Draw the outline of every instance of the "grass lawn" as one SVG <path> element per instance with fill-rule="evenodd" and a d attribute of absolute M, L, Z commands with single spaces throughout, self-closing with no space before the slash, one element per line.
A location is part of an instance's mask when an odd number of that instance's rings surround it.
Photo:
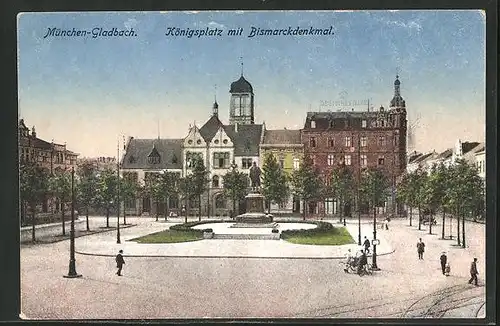
<path fill-rule="evenodd" d="M 332 230 L 327 232 L 309 235 L 308 234 L 300 235 L 295 235 L 287 237 L 283 240 L 293 243 L 297 244 L 318 245 L 338 245 L 351 244 L 355 243 L 349 232 L 343 227 L 339 228 L 335 228 Z"/>
<path fill-rule="evenodd" d="M 128 241 L 135 241 L 139 243 L 172 243 L 192 241 L 199 240 L 203 239 L 203 235 L 198 232 L 183 231 L 169 230 L 162 231 L 150 234 L 137 238 Z"/>

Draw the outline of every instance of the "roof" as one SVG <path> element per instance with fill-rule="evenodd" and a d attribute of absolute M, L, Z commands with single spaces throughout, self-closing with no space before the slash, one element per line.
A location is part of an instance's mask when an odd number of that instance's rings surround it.
<path fill-rule="evenodd" d="M 301 144 L 300 130 L 294 130 L 283 129 L 279 130 L 264 130 L 264 137 L 263 144 L 277 144 L 281 145 L 296 144 Z"/>
<path fill-rule="evenodd" d="M 450 149 L 447 149 L 441 153 L 436 157 L 439 159 L 444 159 L 442 160 L 450 158 L 453 154 L 453 149 L 449 148 Z"/>
<path fill-rule="evenodd" d="M 374 111 L 345 111 L 327 112 L 307 112 L 307 119 L 326 119 L 347 118 L 349 117 L 354 118 L 377 118 L 381 111 L 376 110 Z"/>
<path fill-rule="evenodd" d="M 232 140 L 234 145 L 234 156 L 259 156 L 259 147 L 263 126 L 262 124 L 238 124 L 237 131 L 236 133 L 234 127 L 236 126 L 232 125 L 225 126 L 225 130 L 228 135 Z"/>
<path fill-rule="evenodd" d="M 429 152 L 431 153 L 427 153 L 420 156 L 412 162 L 415 163 L 420 163 L 424 161 L 430 157 L 430 156 L 434 154 L 434 152 Z"/>
<path fill-rule="evenodd" d="M 137 139 L 131 138 L 122 161 L 122 168 L 127 169 L 182 169 L 182 156 L 181 147 L 183 143 L 183 139 Z M 161 158 L 159 164 L 154 164 L 148 163 L 148 157 L 152 152 L 154 147 Z"/>
<path fill-rule="evenodd" d="M 409 155 L 408 159 L 408 163 L 414 163 L 415 159 L 416 160 L 424 154 L 421 153 L 413 152 L 413 153 Z"/>
<path fill-rule="evenodd" d="M 477 142 L 462 142 L 462 154 L 465 154 L 474 149 L 481 143 Z"/>
<path fill-rule="evenodd" d="M 241 75 L 241 77 L 236 81 L 232 83 L 231 82 L 230 93 L 253 93 L 253 88 L 251 84 Z"/>
<path fill-rule="evenodd" d="M 24 146 L 30 146 L 35 148 L 51 150 L 52 148 L 52 143 L 50 143 L 39 138 L 34 137 L 30 135 L 26 137 L 20 137 L 19 140 L 19 145 Z"/>
<path fill-rule="evenodd" d="M 215 135 L 219 129 L 221 127 L 225 128 L 224 127 L 223 123 L 218 119 L 217 115 L 212 115 L 207 121 L 199 130 L 200 133 L 206 142 L 209 142 Z M 229 135 L 228 136 L 231 138 Z"/>

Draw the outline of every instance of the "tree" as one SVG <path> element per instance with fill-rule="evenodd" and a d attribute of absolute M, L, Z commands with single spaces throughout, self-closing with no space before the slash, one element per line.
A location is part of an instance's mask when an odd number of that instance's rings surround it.
<path fill-rule="evenodd" d="M 199 210 L 199 221 L 201 221 L 201 215 L 202 211 L 201 202 L 201 198 L 203 194 L 207 189 L 207 186 L 209 182 L 208 174 L 209 174 L 204 164 L 202 159 L 198 157 L 193 163 L 194 165 L 192 170 L 193 192 L 193 197 L 198 198 Z"/>
<path fill-rule="evenodd" d="M 330 183 L 328 189 L 332 195 L 337 201 L 339 203 L 340 211 L 340 220 L 345 212 L 344 211 L 345 203 L 351 201 L 354 195 L 354 190 L 355 184 L 353 176 L 352 171 L 347 168 L 345 164 L 340 164 L 336 169 L 332 170 L 330 177 Z"/>
<path fill-rule="evenodd" d="M 448 209 L 449 195 L 448 190 L 450 186 L 450 169 L 442 163 L 440 163 L 435 171 L 436 174 L 435 179 L 436 177 L 435 183 L 436 182 L 438 186 L 436 194 L 438 198 L 438 203 L 441 208 L 442 216 L 442 227 L 441 234 L 442 232 L 441 238 L 445 240 L 445 233 L 446 211 Z"/>
<path fill-rule="evenodd" d="M 429 212 L 429 234 L 432 234 L 432 226 L 435 212 L 436 212 L 442 201 L 442 197 L 444 196 L 445 189 L 443 189 L 442 178 L 437 168 L 439 167 L 433 166 L 430 172 L 426 177 L 422 188 L 422 204 L 424 208 Z"/>
<path fill-rule="evenodd" d="M 85 209 L 86 221 L 86 227 L 87 231 L 90 231 L 89 222 L 89 210 L 92 205 L 96 202 L 96 191 L 98 187 L 98 179 L 96 175 L 96 169 L 94 165 L 90 162 L 84 162 L 78 166 L 77 173 L 78 180 L 77 187 L 77 192 L 78 202 L 83 204 Z"/>
<path fill-rule="evenodd" d="M 161 182 L 161 178 L 160 174 L 156 173 L 147 173 L 145 179 L 144 193 L 152 198 L 155 203 L 156 210 L 155 215 L 156 221 L 158 221 L 159 211 L 159 205 L 163 198 L 162 187 Z"/>
<path fill-rule="evenodd" d="M 294 195 L 302 199 L 303 205 L 303 219 L 306 220 L 306 204 L 310 201 L 319 199 L 321 197 L 322 187 L 322 183 L 318 169 L 314 167 L 312 159 L 308 156 L 305 156 L 303 164 L 298 169 L 293 172 L 291 180 L 292 180 L 292 190 Z"/>
<path fill-rule="evenodd" d="M 189 200 L 193 198 L 194 196 L 194 182 L 193 175 L 191 174 L 180 179 L 179 182 L 179 192 L 181 196 L 182 200 L 183 198 L 185 202 L 185 223 L 187 223 L 187 218 L 189 210 Z"/>
<path fill-rule="evenodd" d="M 36 221 L 36 206 L 41 202 L 49 189 L 49 176 L 48 172 L 33 162 L 23 162 L 20 167 L 20 198 L 22 202 L 28 205 L 31 211 L 32 237 L 32 242 L 36 241 L 35 231 Z"/>
<path fill-rule="evenodd" d="M 412 216 L 411 197 L 410 188 L 411 174 L 405 172 L 402 176 L 401 180 L 398 182 L 397 187 L 397 193 L 396 191 L 397 200 L 406 205 L 409 209 L 409 225 L 412 226 Z"/>
<path fill-rule="evenodd" d="M 410 188 L 410 192 L 411 204 L 417 206 L 418 210 L 419 220 L 418 229 L 421 230 L 422 220 L 422 207 L 424 203 L 424 195 L 425 193 L 423 187 L 427 178 L 427 174 L 424 170 L 419 167 L 418 169 L 411 174 Z"/>
<path fill-rule="evenodd" d="M 386 177 L 380 169 L 371 168 L 364 171 L 361 177 L 360 192 L 362 196 L 369 204 L 369 206 L 373 209 L 374 219 L 376 221 L 376 207 L 381 206 L 387 197 L 388 195 L 388 181 Z"/>
<path fill-rule="evenodd" d="M 128 175 L 126 173 L 123 178 L 120 179 L 120 196 L 124 203 L 123 215 L 124 221 L 124 225 L 126 225 L 126 211 L 125 207 L 126 203 L 132 200 L 135 200 L 140 188 L 138 183 L 136 179 L 134 179 Z"/>
<path fill-rule="evenodd" d="M 117 199 L 118 189 L 118 178 L 115 170 L 109 169 L 105 169 L 102 173 L 98 174 L 97 190 L 96 195 L 97 203 L 102 207 L 106 209 L 106 227 L 109 228 L 109 219 L 110 211 L 114 204 Z"/>
<path fill-rule="evenodd" d="M 56 173 L 49 177 L 49 189 L 52 194 L 58 198 L 61 206 L 62 235 L 65 236 L 65 206 L 67 202 L 71 200 L 71 180 L 70 175 L 68 175 L 67 171 L 61 171 Z"/>
<path fill-rule="evenodd" d="M 280 204 L 286 201 L 289 197 L 290 193 L 289 189 L 288 178 L 285 172 L 278 163 L 275 157 L 271 152 L 265 156 L 264 161 L 262 172 L 262 193 L 266 199 L 268 206 L 268 213 L 270 213 L 270 209 L 271 203 Z"/>
<path fill-rule="evenodd" d="M 235 165 L 233 165 L 232 169 L 227 173 L 223 177 L 223 189 L 225 197 L 232 199 L 233 205 L 233 212 L 232 217 L 235 218 L 236 208 L 236 201 L 243 199 L 247 195 L 248 191 L 249 183 L 249 179 L 248 175 L 242 172 L 238 171 Z"/>
<path fill-rule="evenodd" d="M 483 189 L 484 185 L 475 168 L 462 159 L 456 161 L 450 172 L 450 186 L 448 190 L 449 194 L 449 205 L 454 208 L 454 212 L 457 218 L 457 243 L 465 248 L 465 216 L 473 212 L 482 198 Z M 460 217 L 462 217 L 462 243 L 460 243 Z"/>
<path fill-rule="evenodd" d="M 160 179 L 160 184 L 161 192 L 163 195 L 163 199 L 165 206 L 165 210 L 164 215 L 165 220 L 167 222 L 168 210 L 170 203 L 170 198 L 179 195 L 179 185 L 180 177 L 178 173 L 166 171 L 161 174 Z"/>

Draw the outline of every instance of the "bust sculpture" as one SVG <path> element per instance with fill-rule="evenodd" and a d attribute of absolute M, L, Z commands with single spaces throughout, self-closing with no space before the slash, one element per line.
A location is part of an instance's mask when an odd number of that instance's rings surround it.
<path fill-rule="evenodd" d="M 251 182 L 251 187 L 254 188 L 260 187 L 261 183 L 260 178 L 261 174 L 261 170 L 256 164 L 256 162 L 253 162 L 253 164 L 251 168 L 250 167 L 249 175 Z"/>

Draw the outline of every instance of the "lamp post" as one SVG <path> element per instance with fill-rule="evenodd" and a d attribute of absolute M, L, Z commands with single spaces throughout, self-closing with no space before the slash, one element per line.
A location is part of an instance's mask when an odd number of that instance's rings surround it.
<path fill-rule="evenodd" d="M 117 244 L 121 244 L 120 233 L 120 226 L 119 222 L 120 212 L 120 182 L 121 184 L 120 175 L 120 167 L 119 148 L 119 141 L 118 139 L 117 154 Z"/>
<path fill-rule="evenodd" d="M 233 203 L 233 210 L 231 218 L 234 219 L 236 215 L 235 209 L 236 205 L 236 203 L 235 205 L 236 200 L 233 192 L 233 199 L 232 197 Z M 233 172 L 234 173 L 237 167 L 237 163 L 236 165 L 234 158 L 231 165 L 230 164 L 231 172 Z"/>
<path fill-rule="evenodd" d="M 361 176 L 361 165 L 360 144 L 360 139 L 361 135 L 359 133 L 358 136 L 358 177 L 357 196 L 357 200 L 358 220 L 358 245 L 361 245 L 361 200 L 360 196 Z"/>
<path fill-rule="evenodd" d="M 373 245 L 372 264 L 372 270 L 376 270 L 376 271 L 380 270 L 377 265 L 377 254 L 376 250 L 377 246 L 380 242 L 376 237 L 377 233 L 376 220 L 376 207 L 375 200 L 373 206 L 374 211 L 373 218 L 373 239 L 372 243 Z"/>
<path fill-rule="evenodd" d="M 74 221 L 75 217 L 74 215 L 75 203 L 74 180 L 74 167 L 72 167 L 71 174 L 71 194 L 72 198 L 71 205 L 71 218 L 70 241 L 70 253 L 69 270 L 68 274 L 62 277 L 69 278 L 78 278 L 82 276 L 76 272 L 75 248 L 75 232 Z"/>

